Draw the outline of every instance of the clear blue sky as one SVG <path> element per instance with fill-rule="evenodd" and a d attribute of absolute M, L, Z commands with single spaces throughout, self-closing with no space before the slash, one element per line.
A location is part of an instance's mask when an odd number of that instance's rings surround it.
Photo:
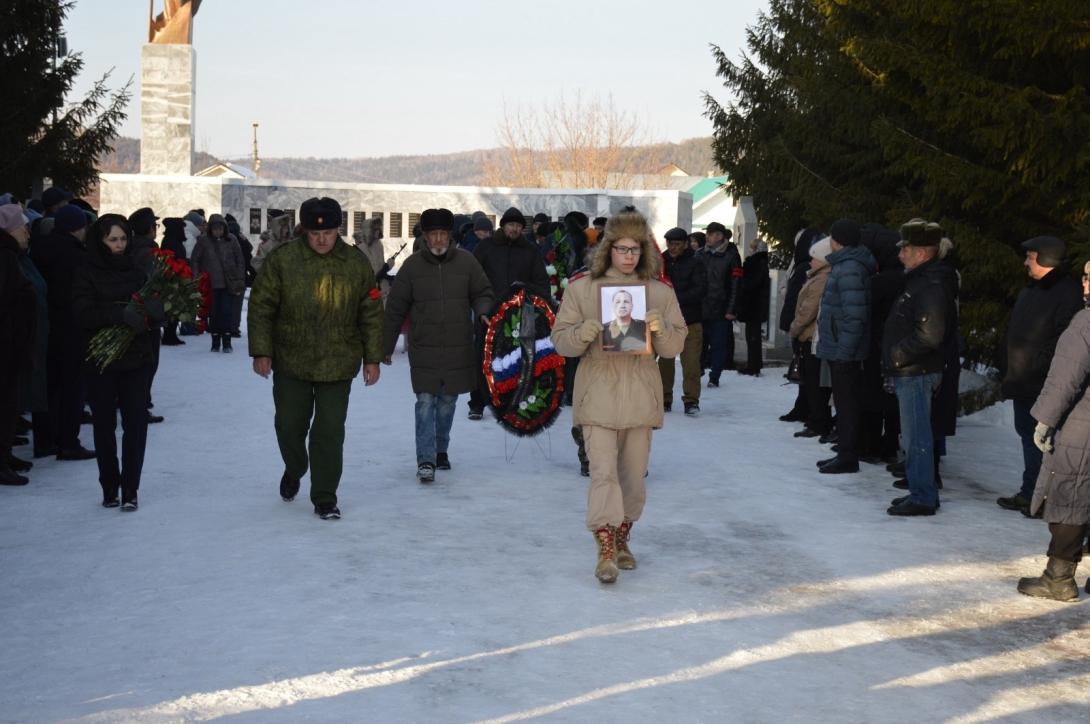
<path fill-rule="evenodd" d="M 702 116 L 702 89 L 724 97 L 707 44 L 718 44 L 734 59 L 744 49 L 745 29 L 767 5 L 766 0 L 701 0 L 697 2 L 667 2 L 663 0 L 561 0 L 537 3 L 492 0 L 367 2 L 355 0 L 204 0 L 195 22 L 194 45 L 197 55 L 197 148 L 224 157 L 249 155 L 253 121 L 259 121 L 262 156 L 376 156 L 459 151 L 497 146 L 496 129 L 504 105 L 531 104 L 573 93 L 611 95 L 620 109 L 640 113 L 654 141 L 674 141 L 710 134 L 710 124 Z M 86 89 L 93 78 L 114 67 L 113 86 L 135 75 L 134 96 L 122 134 L 139 137 L 139 60 L 147 29 L 147 0 L 77 0 L 66 25 L 70 49 L 81 52 L 86 65 L 76 92 Z"/>

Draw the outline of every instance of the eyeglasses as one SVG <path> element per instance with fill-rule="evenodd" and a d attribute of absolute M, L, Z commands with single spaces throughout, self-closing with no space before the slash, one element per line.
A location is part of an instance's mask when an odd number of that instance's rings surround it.
<path fill-rule="evenodd" d="M 636 256 L 640 255 L 641 249 L 640 247 L 619 246 L 613 245 L 612 251 L 624 256 Z"/>

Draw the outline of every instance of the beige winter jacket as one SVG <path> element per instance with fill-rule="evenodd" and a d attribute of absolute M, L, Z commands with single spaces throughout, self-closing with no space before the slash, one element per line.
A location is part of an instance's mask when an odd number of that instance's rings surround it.
<path fill-rule="evenodd" d="M 813 339 L 817 328 L 817 321 L 821 298 L 830 272 L 830 266 L 826 264 L 807 273 L 807 280 L 800 290 L 797 301 L 795 315 L 789 329 L 789 335 L 801 342 L 808 342 Z"/>
<path fill-rule="evenodd" d="M 553 343 L 560 354 L 567 357 L 581 357 L 573 395 L 573 424 L 592 425 L 615 429 L 647 427 L 660 428 L 663 423 L 663 396 L 662 381 L 655 356 L 604 352 L 596 340 L 588 345 L 579 339 L 580 327 L 585 320 L 598 319 L 598 288 L 604 283 L 641 282 L 636 275 L 624 275 L 611 266 L 599 279 L 585 277 L 572 282 L 567 288 L 551 336 Z M 666 359 L 680 355 L 688 331 L 673 290 L 657 280 L 647 281 L 648 295 L 647 310 L 660 312 L 663 323 L 663 331 L 651 335 L 654 353 Z"/>

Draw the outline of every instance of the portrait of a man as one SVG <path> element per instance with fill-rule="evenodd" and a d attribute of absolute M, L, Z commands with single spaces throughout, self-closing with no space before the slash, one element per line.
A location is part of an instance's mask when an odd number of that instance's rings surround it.
<path fill-rule="evenodd" d="M 650 353 L 650 347 L 645 318 L 646 314 L 646 288 L 641 284 L 623 286 L 605 285 L 601 288 L 601 306 L 603 330 L 602 335 L 602 350 L 611 352 Z"/>

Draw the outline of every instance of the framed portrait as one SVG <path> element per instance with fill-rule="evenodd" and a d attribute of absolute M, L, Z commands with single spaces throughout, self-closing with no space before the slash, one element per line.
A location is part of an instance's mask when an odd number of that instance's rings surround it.
<path fill-rule="evenodd" d="M 600 341 L 601 351 L 615 353 L 640 354 L 652 354 L 651 335 L 646 325 L 647 303 L 647 284 L 643 282 L 627 284 L 602 284 L 599 289 L 599 312 L 603 330 Z"/>

